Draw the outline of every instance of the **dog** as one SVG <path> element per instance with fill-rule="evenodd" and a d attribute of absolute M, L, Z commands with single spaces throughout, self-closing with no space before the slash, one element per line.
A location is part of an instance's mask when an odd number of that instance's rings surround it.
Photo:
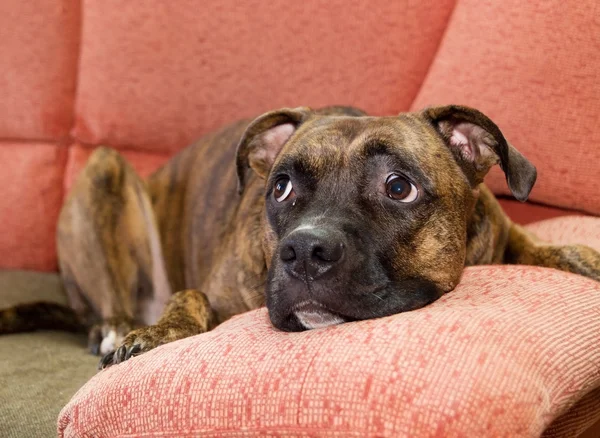
<path fill-rule="evenodd" d="M 499 163 L 513 196 L 525 202 L 536 180 L 536 168 L 508 142 L 496 124 L 478 110 L 463 106 L 449 105 L 391 117 L 371 117 L 357 108 L 336 106 L 314 110 L 306 107 L 271 111 L 251 121 L 243 120 L 204 138 L 178 154 L 144 182 L 114 149 L 96 148 L 76 181 L 59 217 L 57 237 L 59 264 L 73 315 L 61 308 L 45 309 L 45 320 L 60 319 L 64 326 L 82 324 L 89 328 L 89 351 L 102 355 L 101 368 L 119 363 L 166 343 L 208 331 L 231 316 L 266 305 L 272 325 L 283 331 L 298 331 L 386 316 L 421 308 L 456 288 L 465 266 L 502 263 L 544 266 L 578 274 L 600 281 L 600 254 L 585 245 L 555 246 L 542 242 L 509 219 L 482 180 L 491 167 Z M 12 328 L 18 327 L 19 316 L 34 317 L 32 309 L 12 312 Z"/>

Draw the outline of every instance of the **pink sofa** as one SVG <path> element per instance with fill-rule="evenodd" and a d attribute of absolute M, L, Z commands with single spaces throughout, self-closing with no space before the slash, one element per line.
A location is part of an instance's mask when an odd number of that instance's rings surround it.
<path fill-rule="evenodd" d="M 121 150 L 140 172 L 146 175 L 191 141 L 222 124 L 278 107 L 299 105 L 354 104 L 374 114 L 391 114 L 438 103 L 456 102 L 475 106 L 490 115 L 503 129 L 507 137 L 538 166 L 540 176 L 530 200 L 554 207 L 600 214 L 600 132 L 597 126 L 600 94 L 595 76 L 598 69 L 596 3 L 590 0 L 573 4 L 556 1 L 525 5 L 515 0 L 501 3 L 468 1 L 376 2 L 350 8 L 341 0 L 326 2 L 276 3 L 265 9 L 259 0 L 243 2 L 228 0 L 200 5 L 192 0 L 135 2 L 58 0 L 41 4 L 11 0 L 1 0 L 0 5 L 0 50 L 3 75 L 0 81 L 0 156 L 6 165 L 0 173 L 0 214 L 4 225 L 0 235 L 0 267 L 56 271 L 54 232 L 59 207 L 70 184 L 93 147 L 103 143 Z M 497 193 L 507 193 L 504 181 L 496 173 L 488 182 Z M 561 214 L 560 210 L 545 209 L 542 218 Z M 528 222 L 528 210 L 521 211 L 518 220 Z"/>
<path fill-rule="evenodd" d="M 227 122 L 278 107 L 303 105 L 352 104 L 375 114 L 392 114 L 435 104 L 458 103 L 477 107 L 499 124 L 508 139 L 538 167 L 539 178 L 528 205 L 503 199 L 506 212 L 521 224 L 564 215 L 600 216 L 600 89 L 598 85 L 600 34 L 599 6 L 596 1 L 500 2 L 467 0 L 373 1 L 350 6 L 344 0 L 291 2 L 274 2 L 221 0 L 208 2 L 147 0 L 143 2 L 57 0 L 46 2 L 0 0 L 0 156 L 5 164 L 0 173 L 0 215 L 3 225 L 0 235 L 0 268 L 57 271 L 54 234 L 59 207 L 73 180 L 95 146 L 108 145 L 121 151 L 140 173 L 146 176 L 194 139 Z M 561 222 L 560 229 L 579 230 L 584 237 L 598 231 L 599 218 L 587 222 L 578 217 Z M 499 195 L 509 194 L 499 171 L 489 176 L 488 185 Z M 579 431 L 600 415 L 595 411 L 571 429 Z M 558 237 L 556 225 L 546 238 L 573 242 L 574 234 Z M 553 411 L 554 419 L 569 410 L 564 407 Z"/>

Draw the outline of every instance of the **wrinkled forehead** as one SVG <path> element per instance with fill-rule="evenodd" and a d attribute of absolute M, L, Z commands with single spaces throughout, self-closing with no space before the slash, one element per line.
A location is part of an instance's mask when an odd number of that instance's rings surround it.
<path fill-rule="evenodd" d="M 414 115 L 407 114 L 394 117 L 324 117 L 313 119 L 302 125 L 286 145 L 276 161 L 273 169 L 294 168 L 304 173 L 310 173 L 316 176 L 327 173 L 332 169 L 348 168 L 355 164 L 363 163 L 370 157 L 376 155 L 388 155 L 400 161 L 405 168 L 421 169 L 426 172 L 432 170 L 433 161 L 439 160 L 442 150 L 439 139 L 431 127 Z"/>

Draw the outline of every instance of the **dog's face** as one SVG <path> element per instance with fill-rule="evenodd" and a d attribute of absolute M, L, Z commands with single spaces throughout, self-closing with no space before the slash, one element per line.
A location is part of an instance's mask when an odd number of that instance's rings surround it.
<path fill-rule="evenodd" d="M 445 107 L 391 117 L 356 116 L 352 109 L 326 109 L 319 112 L 306 109 L 284 110 L 266 114 L 251 124 L 241 142 L 238 154 L 238 169 L 243 187 L 246 166 L 250 167 L 266 181 L 263 245 L 269 271 L 266 289 L 266 301 L 272 323 L 279 329 L 293 331 L 322 327 L 347 321 L 375 318 L 420 308 L 454 288 L 460 279 L 465 260 L 467 223 L 477 198 L 477 187 L 491 165 L 505 160 L 509 184 L 518 198 L 526 198 L 535 179 L 535 169 L 505 141 L 493 123 L 479 112 L 461 107 Z"/>

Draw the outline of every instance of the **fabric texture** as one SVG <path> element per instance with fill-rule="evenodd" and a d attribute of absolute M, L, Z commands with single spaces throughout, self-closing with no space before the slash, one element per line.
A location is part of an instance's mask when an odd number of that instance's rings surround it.
<path fill-rule="evenodd" d="M 600 328 L 600 284 L 577 276 L 541 268 L 501 266 L 468 268 L 458 289 L 424 309 L 395 316 L 300 333 L 280 333 L 271 327 L 264 309 L 238 316 L 209 333 L 172 343 L 99 373 L 87 383 L 61 412 L 58 425 L 60 437 L 195 436 L 493 436 L 538 437 L 553 419 L 599 384 L 597 339 Z"/>
<path fill-rule="evenodd" d="M 67 306 L 68 302 L 59 274 L 14 270 L 16 271 L 0 271 L 0 309 L 8 308 L 23 303 L 28 303 L 38 301 L 47 301 Z"/>
<path fill-rule="evenodd" d="M 581 217 L 586 214 L 582 212 L 577 212 L 539 204 L 528 202 L 523 203 L 512 198 L 500 197 L 498 200 L 502 208 L 509 218 L 515 223 L 524 225 L 533 223 L 558 217 L 577 215 Z"/>
<path fill-rule="evenodd" d="M 299 333 L 281 333 L 270 325 L 265 308 L 236 317 L 211 332 L 166 345 L 99 373 L 75 395 L 59 415 L 58 426 L 60 437 L 198 436 L 491 436 L 536 437 L 548 429 L 546 437 L 573 436 L 600 418 L 600 407 L 596 402 L 600 386 L 598 336 L 600 329 L 600 283 L 575 275 L 545 268 L 522 266 L 486 266 L 467 268 L 459 287 L 424 309 L 388 317 Z M 600 219 L 571 217 L 551 220 L 529 227 L 540 232 L 541 238 L 567 243 L 561 234 L 568 228 L 572 243 L 585 239 L 599 249 Z"/>
<path fill-rule="evenodd" d="M 42 270 L 52 271 L 57 269 L 55 234 L 56 223 L 63 197 L 63 178 L 67 155 L 67 148 L 47 143 L 38 143 L 0 142 L 0 162 L 2 166 L 0 173 L 0 215 L 2 227 L 0 234 L 0 267 L 4 268 Z"/>
<path fill-rule="evenodd" d="M 591 217 L 567 216 L 538 222 L 533 224 L 529 224 L 526 228 L 539 237 L 543 239 L 559 245 L 576 244 L 587 245 L 600 251 L 600 218 Z"/>
<path fill-rule="evenodd" d="M 55 224 L 63 198 L 93 147 L 103 144 L 118 148 L 142 175 L 148 174 L 191 140 L 224 123 L 280 106 L 339 104 L 353 103 L 375 114 L 387 114 L 437 103 L 465 103 L 478 107 L 497 121 L 509 139 L 537 165 L 541 175 L 531 198 L 547 204 L 599 213 L 598 96 L 599 5 L 592 1 L 528 3 L 463 0 L 376 2 L 350 8 L 342 1 L 269 4 L 228 0 L 221 2 L 137 2 L 58 0 L 44 2 L 0 1 L 0 187 L 0 219 L 0 267 L 56 271 Z M 218 428 L 232 419 L 252 420 L 247 431 L 231 431 L 236 436 L 274 429 L 259 419 L 291 421 L 281 434 L 298 435 L 322 426 L 334 435 L 348 436 L 349 425 L 361 431 L 406 427 L 405 397 L 425 405 L 430 392 L 461 384 L 455 406 L 470 408 L 480 399 L 467 400 L 468 391 L 490 386 L 489 381 L 472 379 L 472 387 L 442 373 L 457 366 L 446 353 L 423 365 L 413 343 L 406 354 L 397 350 L 408 337 L 402 317 L 364 323 L 382 342 L 360 338 L 362 323 L 309 334 L 307 348 L 293 334 L 288 338 L 270 330 L 263 310 L 232 321 L 207 337 L 188 340 L 191 349 L 176 365 L 164 348 L 134 361 L 155 373 L 144 378 L 131 363 L 98 375 L 65 410 L 61 422 L 65 435 L 81 429 L 92 402 L 108 401 L 89 389 L 109 376 L 129 373 L 145 392 L 136 393 L 134 385 L 120 393 L 104 383 L 119 403 L 103 413 L 107 423 L 89 432 L 94 436 L 113 424 L 114 414 L 131 416 L 134 408 L 149 415 L 132 418 L 118 427 L 148 428 L 181 422 L 171 412 L 196 422 L 185 406 L 172 405 L 190 397 L 201 419 L 188 427 Z M 93 371 L 96 359 L 86 354 L 81 337 L 54 333 L 34 333 L 0 338 L 0 399 L 13 401 L 0 407 L 2 433 L 45 436 L 59 406 Z M 565 347 L 561 331 L 540 343 L 536 364 L 522 367 L 539 386 L 521 396 L 525 407 L 516 413 L 499 412 L 500 419 L 531 414 L 535 431 L 554 421 L 547 432 L 564 437 L 596 418 L 597 390 L 585 393 L 586 368 L 577 361 L 585 346 L 578 341 Z M 527 300 L 535 290 L 559 291 L 557 302 L 572 294 L 577 298 L 564 312 L 576 312 L 584 280 L 559 273 L 541 274 L 522 268 L 494 268 L 490 273 L 481 268 L 468 270 L 459 293 L 446 297 L 455 318 L 481 298 L 477 281 L 508 294 L 515 302 L 501 301 L 500 308 L 520 316 L 531 304 L 511 293 L 524 290 Z M 275 359 L 274 381 L 259 382 L 254 373 L 244 385 L 241 355 L 259 339 L 267 344 L 246 373 L 262 367 L 267 356 Z M 442 433 L 467 422 L 453 404 L 424 409 L 414 422 L 419 428 L 437 415 Z M 217 344 L 231 336 L 232 351 L 215 349 L 213 354 L 236 358 L 230 375 L 203 345 L 213 335 Z M 559 213 L 554 210 L 517 210 L 504 203 L 508 214 L 524 223 Z M 559 227 L 565 241 L 589 228 L 564 220 Z M 15 283 L 0 276 L 0 299 L 21 294 Z M 436 365 L 441 381 L 426 384 L 415 371 Z M 468 335 L 482 321 L 464 313 L 459 332 Z M 508 193 L 502 176 L 497 170 L 488 180 L 495 193 Z M 345 372 L 338 366 L 363 373 L 363 397 Z M 575 351 L 563 364 L 552 365 L 542 352 L 545 347 L 555 357 Z M 557 231 L 553 224 L 536 224 L 533 229 L 551 239 Z M 433 336 L 429 321 L 420 321 L 415 336 Z M 53 298 L 52 284 L 38 287 L 32 296 Z M 553 366 L 572 367 L 551 382 L 547 378 Z M 496 308 L 484 308 L 477 318 L 496 318 Z M 534 314 L 558 322 L 542 305 Z M 313 361 L 294 363 L 287 349 Z M 523 343 L 534 331 L 528 313 Z M 399 420 L 386 421 L 398 405 L 403 413 Z M 527 402 L 542 394 L 543 403 L 534 409 Z M 204 372 L 212 388 L 193 380 Z M 391 360 L 406 358 L 396 375 Z M 505 275 L 517 277 L 509 289 L 503 281 Z M 289 370 L 290 387 L 277 375 Z M 327 363 L 328 348 L 341 353 Z M 476 333 L 497 336 L 493 327 Z M 166 371 L 151 367 L 164 360 Z M 587 315 L 569 324 L 585 324 Z M 217 394 L 207 406 L 206 393 Z M 172 385 L 164 396 L 155 392 Z M 546 343 L 556 339 L 556 352 Z M 587 366 L 598 359 L 585 356 Z M 353 351 L 364 356 L 350 360 Z M 502 356 L 501 367 L 512 359 Z M 343 337 L 338 348 L 334 335 Z M 357 413 L 355 421 L 343 415 Z M 177 343 L 168 349 L 186 348 Z"/>
<path fill-rule="evenodd" d="M 1 0 L 0 5 L 0 110 L 0 137 L 42 140 L 56 139 L 67 135 L 73 121 L 73 108 L 76 84 L 79 41 L 80 13 L 80 2 L 76 0 L 56 0 L 44 2 L 34 2 L 18 0 Z"/>
<path fill-rule="evenodd" d="M 87 353 L 85 335 L 60 332 L 45 331 L 41 332 L 0 336 L 0 434 L 3 438 L 46 437 L 56 436 L 56 419 L 60 410 L 80 387 L 95 374 L 98 358 Z M 68 303 L 58 274 L 46 274 L 21 271 L 0 272 L 0 310 L 21 303 L 27 303 L 41 300 L 64 304 Z"/>
<path fill-rule="evenodd" d="M 2 0 L 0 4 L 0 122 L 0 187 L 0 215 L 2 226 L 0 233 L 0 269 L 15 268 L 51 271 L 57 268 L 54 238 L 57 214 L 62 200 L 67 138 L 73 123 L 80 27 L 80 2 L 76 0 L 59 0 L 47 2 L 32 2 L 17 0 Z"/>
<path fill-rule="evenodd" d="M 61 409 L 79 388 L 96 373 L 98 358 L 88 353 L 86 346 L 86 335 L 52 331 L 37 332 L 0 336 L 0 432 L 2 438 L 45 437 L 56 437 L 56 419 Z"/>
<path fill-rule="evenodd" d="M 375 114 L 392 114 L 408 109 L 418 90 L 436 51 L 454 4 L 454 0 L 399 1 L 391 2 L 379 0 L 349 5 L 343 0 L 322 1 L 273 2 L 266 6 L 261 0 L 224 0 L 203 2 L 201 8 L 195 0 L 128 2 L 105 0 L 101 2 L 86 2 L 83 11 L 83 33 L 74 134 L 79 141 L 92 144 L 106 143 L 115 146 L 131 145 L 151 151 L 174 152 L 211 130 L 237 119 L 255 116 L 278 107 L 317 106 L 336 104 L 350 104 L 361 107 Z"/>
<path fill-rule="evenodd" d="M 481 110 L 497 123 L 509 141 L 538 167 L 538 181 L 531 194 L 531 199 L 542 203 L 600 214 L 600 126 L 597 122 L 600 116 L 600 87 L 598 83 L 600 35 L 600 4 L 594 0 L 571 2 L 556 0 L 541 2 L 460 0 L 457 4 L 439 50 L 413 106 L 414 110 L 431 105 L 455 103 L 472 106 Z M 509 194 L 503 174 L 496 167 L 488 179 L 489 186 L 496 193 Z"/>

